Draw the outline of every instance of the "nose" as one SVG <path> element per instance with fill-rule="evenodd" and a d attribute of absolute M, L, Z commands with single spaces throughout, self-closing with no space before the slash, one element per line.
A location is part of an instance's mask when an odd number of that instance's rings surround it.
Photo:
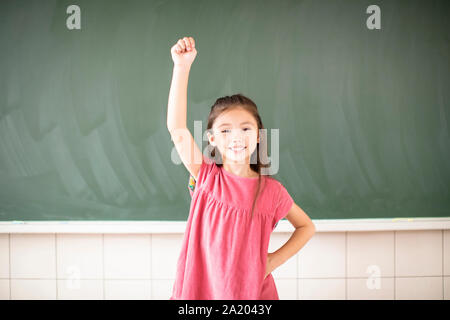
<path fill-rule="evenodd" d="M 244 135 L 241 131 L 240 129 L 233 129 L 232 132 L 231 141 L 234 143 L 240 143 L 244 141 L 244 138 L 243 140 Z"/>

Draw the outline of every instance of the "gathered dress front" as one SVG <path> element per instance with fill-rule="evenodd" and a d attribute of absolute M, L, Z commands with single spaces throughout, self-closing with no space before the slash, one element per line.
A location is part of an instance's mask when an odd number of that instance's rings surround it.
<path fill-rule="evenodd" d="M 189 215 L 176 268 L 176 277 L 170 299 L 195 300 L 279 300 L 278 294 L 272 274 L 265 277 L 267 257 L 270 236 L 278 221 L 286 216 L 294 201 L 282 184 L 274 178 L 261 175 L 261 189 L 251 218 L 252 205 L 258 183 L 258 177 L 241 177 L 225 170 L 223 166 L 219 166 L 211 159 L 203 155 L 202 162 L 194 188 L 190 187 L 191 202 Z"/>

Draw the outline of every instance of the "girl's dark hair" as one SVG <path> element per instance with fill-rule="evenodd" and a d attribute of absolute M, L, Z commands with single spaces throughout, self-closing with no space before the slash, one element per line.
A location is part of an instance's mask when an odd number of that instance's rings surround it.
<path fill-rule="evenodd" d="M 264 128 L 255 103 L 249 98 L 240 93 L 229 96 L 221 97 L 217 99 L 211 108 L 207 124 L 207 130 L 211 131 L 216 118 L 225 111 L 234 108 L 239 107 L 249 112 L 255 119 L 259 130 Z M 259 138 L 260 138 L 254 153 L 250 156 L 250 160 L 256 158 L 256 163 L 250 163 L 250 168 L 259 174 L 258 180 L 258 184 L 252 206 L 251 216 L 253 219 L 253 213 L 257 198 L 260 193 L 261 185 L 266 179 L 262 179 L 261 168 L 270 166 L 270 164 L 262 164 L 260 157 L 260 148 L 266 148 L 265 137 L 260 134 Z M 209 139 L 208 142 L 208 148 L 212 157 L 216 158 L 217 156 L 221 156 L 219 150 L 209 144 Z M 222 160 L 218 164 L 216 160 L 216 165 L 220 167 L 223 165 Z M 267 156 L 267 150 L 263 150 L 262 154 Z M 263 176 L 269 176 L 271 175 L 265 174 Z M 216 149 L 218 154 L 216 156 Z M 260 142 L 263 142 L 261 145 Z"/>

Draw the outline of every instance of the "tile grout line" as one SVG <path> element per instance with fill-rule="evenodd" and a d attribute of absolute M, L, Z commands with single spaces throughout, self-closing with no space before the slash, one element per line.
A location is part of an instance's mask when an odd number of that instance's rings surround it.
<path fill-rule="evenodd" d="M 138 281 L 148 281 L 152 279 L 148 278 L 111 278 L 111 280 Z M 53 278 L 45 278 L 39 277 L 37 278 L 26 277 L 22 278 L 13 278 L 16 280 L 50 280 Z M 79 280 L 86 281 L 94 281 L 101 280 L 104 278 L 82 278 Z M 175 279 L 171 278 L 162 278 L 156 280 L 169 280 L 173 281 Z M 72 280 L 69 278 L 62 278 L 58 280 Z M 295 279 L 293 278 L 281 278 L 284 279 Z M 7 280 L 7 278 L 0 278 L 0 279 L 4 280 L 3 279 Z M 427 276 L 430 277 L 437 277 L 435 276 Z"/>
<path fill-rule="evenodd" d="M 298 280 L 300 275 L 299 276 L 300 270 L 299 271 L 300 266 L 299 259 L 299 255 L 297 251 L 296 268 L 296 300 L 298 300 L 300 299 L 300 295 L 299 293 L 300 287 L 299 283 L 300 281 Z"/>
<path fill-rule="evenodd" d="M 297 252 L 296 255 L 296 284 L 297 282 L 296 289 L 296 300 L 300 300 L 300 296 L 299 292 L 300 288 L 299 281 L 300 283 L 300 272 L 299 267 L 300 269 L 299 256 L 299 252 Z"/>
<path fill-rule="evenodd" d="M 150 248 L 150 276 L 149 274 L 150 280 L 150 300 L 153 300 L 152 287 L 153 282 L 152 273 L 152 234 L 149 234 Z"/>
<path fill-rule="evenodd" d="M 12 300 L 12 295 L 11 290 L 12 292 L 11 285 L 11 235 L 9 232 L 8 236 L 9 256 L 9 300 Z"/>
<path fill-rule="evenodd" d="M 56 289 L 56 300 L 58 300 L 58 277 L 57 260 L 57 234 L 55 231 L 54 235 L 55 245 L 55 273 L 56 277 L 55 281 Z"/>
<path fill-rule="evenodd" d="M 348 280 L 348 271 L 347 273 L 348 265 L 348 253 L 347 249 L 348 243 L 348 233 L 346 230 L 345 235 L 345 255 L 344 253 L 345 259 L 345 300 L 348 300 L 347 284 Z"/>
<path fill-rule="evenodd" d="M 104 253 L 105 249 L 104 242 L 104 233 L 102 233 L 102 270 L 103 294 L 103 300 L 105 300 L 105 264 Z"/>
<path fill-rule="evenodd" d="M 274 276 L 274 279 L 287 280 L 295 280 L 293 279 L 301 280 L 305 279 L 306 280 L 329 280 L 338 279 L 343 280 L 343 277 L 312 277 L 304 278 L 284 277 Z M 396 278 L 439 278 L 443 276 L 439 275 L 431 275 L 433 276 L 427 275 L 429 276 L 401 276 Z M 152 279 L 149 278 L 111 278 L 111 280 L 128 280 L 132 281 L 137 280 L 144 280 L 148 281 Z M 52 280 L 47 278 L 33 278 L 27 277 L 25 278 L 13 278 L 16 280 Z M 348 279 L 358 280 L 364 280 L 368 277 L 349 277 Z M 102 280 L 102 278 L 85 278 L 80 280 L 90 281 L 97 280 Z M 159 278 L 155 280 L 161 280 L 174 281 L 174 278 Z M 386 279 L 392 279 L 395 277 L 389 276 L 382 276 L 379 278 Z M 67 280 L 67 278 L 62 278 L 58 280 Z M 0 279 L 4 280 L 8 278 L 0 278 Z"/>
<path fill-rule="evenodd" d="M 397 277 L 396 268 L 396 241 L 397 235 L 395 229 L 394 232 L 394 289 L 394 295 L 393 299 L 396 300 L 396 281 Z"/>

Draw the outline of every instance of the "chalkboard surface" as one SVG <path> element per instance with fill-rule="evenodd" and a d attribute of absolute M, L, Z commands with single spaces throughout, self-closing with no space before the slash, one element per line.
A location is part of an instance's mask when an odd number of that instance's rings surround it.
<path fill-rule="evenodd" d="M 283 1 L 193 1 L 129 1 L 115 0 L 78 1 L 80 29 L 68 27 L 73 21 L 72 1 L 34 1 L 2 0 L 0 9 L 0 220 L 186 220 L 189 213 L 190 198 L 188 186 L 189 173 L 183 165 L 172 162 L 173 145 L 166 127 L 167 103 L 173 65 L 169 48 L 182 36 L 194 36 L 198 54 L 191 71 L 188 92 L 188 127 L 193 130 L 194 121 L 203 121 L 204 129 L 210 107 L 218 97 L 241 92 L 257 103 L 265 128 L 280 129 L 280 167 L 276 178 L 285 186 L 296 202 L 313 219 L 335 219 L 413 217 L 448 217 L 450 204 L 450 5 L 448 1 L 378 1 L 380 29 L 369 29 L 370 14 L 366 10 L 374 1 L 339 0 Z"/>

